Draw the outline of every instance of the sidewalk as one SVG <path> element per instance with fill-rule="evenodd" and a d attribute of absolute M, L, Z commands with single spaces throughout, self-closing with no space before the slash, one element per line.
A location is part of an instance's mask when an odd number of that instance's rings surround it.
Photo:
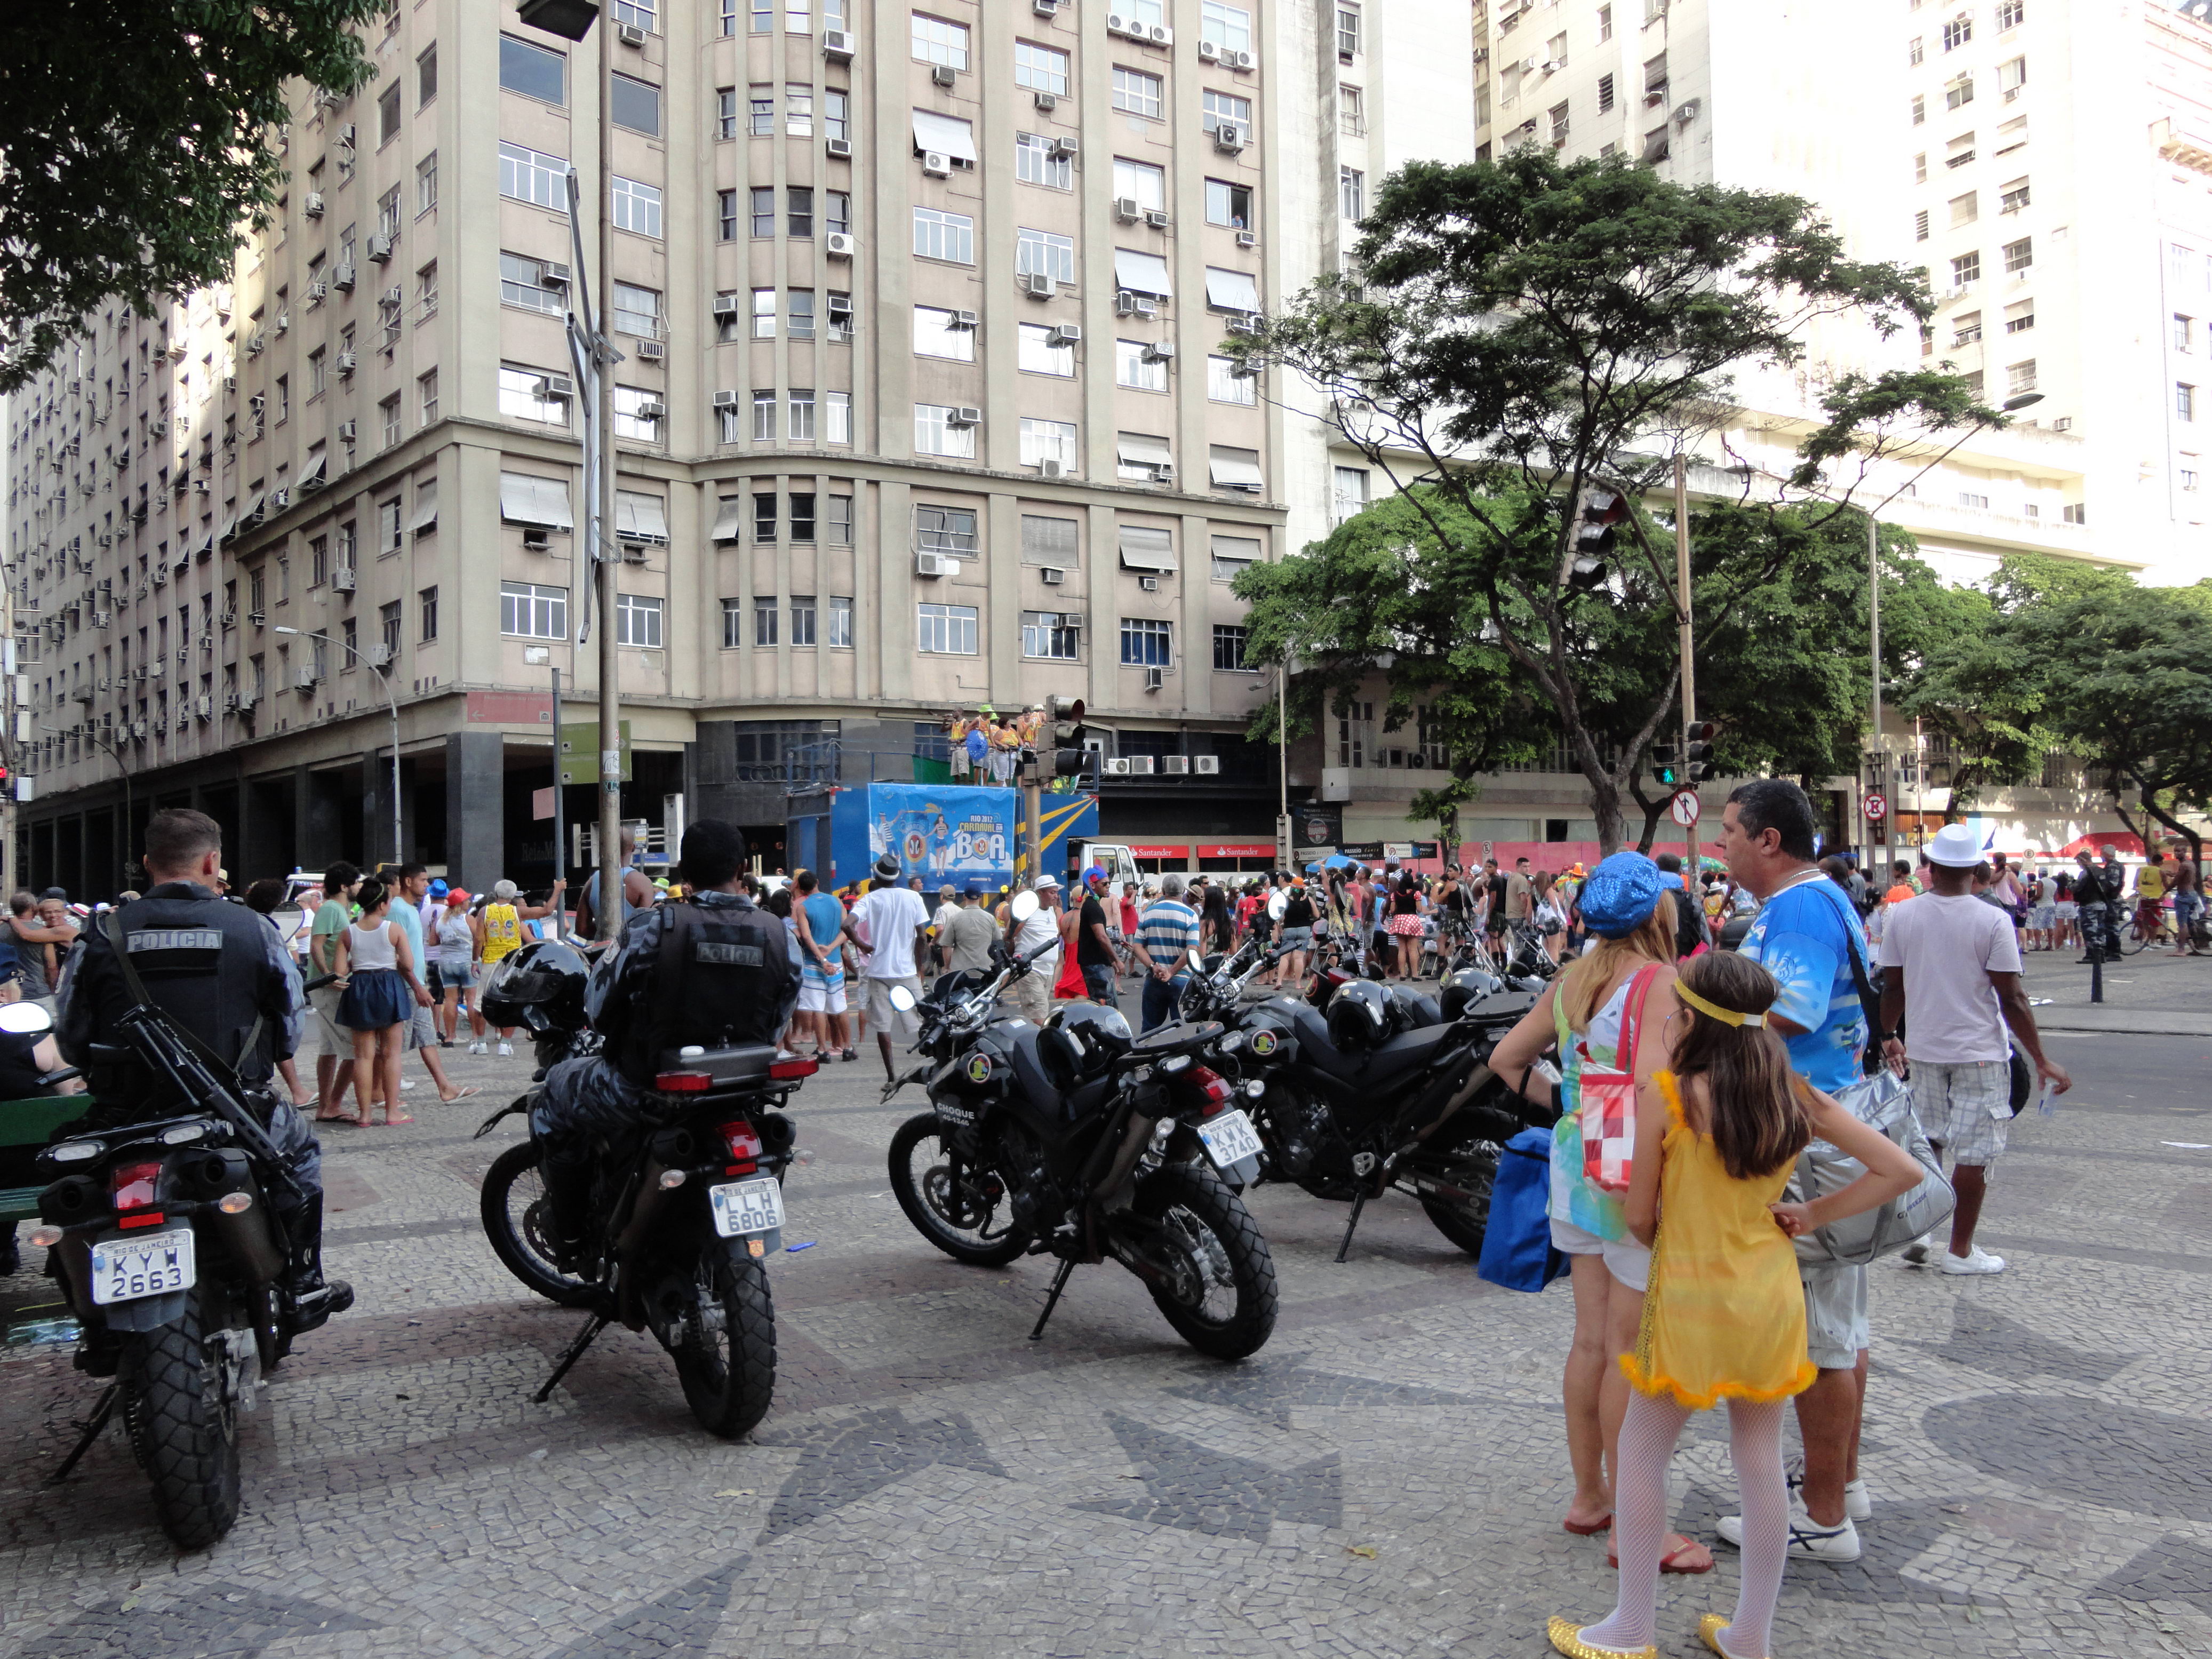
<path fill-rule="evenodd" d="M 2051 1000 L 2033 1010 L 2040 1029 L 2057 1031 L 2212 1036 L 2212 957 L 2176 957 L 2167 949 L 2156 947 L 2103 965 L 2103 1003 L 2090 1002 L 2092 969 L 2078 963 L 2076 950 L 2025 954 L 2025 978 L 2030 998 Z"/>

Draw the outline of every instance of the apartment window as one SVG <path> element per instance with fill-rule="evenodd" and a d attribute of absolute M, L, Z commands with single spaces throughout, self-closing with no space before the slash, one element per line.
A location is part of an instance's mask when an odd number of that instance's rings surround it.
<path fill-rule="evenodd" d="M 817 538 L 816 495 L 811 491 L 794 491 L 788 496 L 790 540 L 795 544 L 813 544 Z"/>
<path fill-rule="evenodd" d="M 2038 367 L 2035 360 L 2028 360 L 2007 366 L 2008 396 L 2018 396 L 2035 390 L 2038 383 Z"/>
<path fill-rule="evenodd" d="M 2000 215 L 2008 215 L 2023 211 L 2030 205 L 2031 191 L 2029 179 L 2023 178 L 2010 182 L 2002 186 L 2000 192 Z"/>
<path fill-rule="evenodd" d="M 2032 299 L 2008 304 L 2005 313 L 2005 333 L 2014 334 L 2033 330 L 2035 325 L 2034 304 Z"/>
<path fill-rule="evenodd" d="M 1370 499 L 1370 473 L 1368 469 L 1338 465 L 1333 471 L 1333 514 L 1335 523 L 1340 524 L 1363 512 Z"/>
<path fill-rule="evenodd" d="M 721 599 L 722 625 L 721 647 L 726 650 L 738 649 L 743 642 L 744 604 L 741 600 L 731 597 Z"/>
<path fill-rule="evenodd" d="M 1072 284 L 1075 279 L 1074 243 L 1072 237 L 1024 227 L 1018 228 L 1017 274 L 1042 273 L 1051 276 L 1062 284 Z"/>
<path fill-rule="evenodd" d="M 2175 411 L 2178 419 L 2185 422 L 2193 422 L 2195 386 L 2191 384 L 2177 382 L 2175 387 Z"/>
<path fill-rule="evenodd" d="M 1613 9 L 1611 4 L 1600 6 L 1597 10 L 1597 33 L 1600 42 L 1610 40 L 1613 34 Z"/>
<path fill-rule="evenodd" d="M 434 43 L 418 56 L 416 60 L 418 108 L 434 100 L 437 89 L 437 49 Z"/>
<path fill-rule="evenodd" d="M 2017 274 L 2032 267 L 2033 263 L 2032 238 L 2024 238 L 2002 245 L 2002 252 L 2005 270 L 2009 274 Z"/>
<path fill-rule="evenodd" d="M 1079 523 L 1076 520 L 1025 514 L 1021 519 L 1022 562 L 1066 570 L 1077 568 L 1079 562 Z"/>
<path fill-rule="evenodd" d="M 1066 52 L 1019 40 L 1015 43 L 1015 79 L 1018 85 L 1061 97 L 1068 93 L 1069 58 Z"/>
<path fill-rule="evenodd" d="M 436 207 L 438 175 L 436 154 L 433 152 L 418 163 L 416 170 L 416 213 L 418 217 Z"/>
<path fill-rule="evenodd" d="M 393 393 L 379 402 L 383 447 L 388 448 L 397 445 L 401 436 L 402 421 L 399 394 Z"/>
<path fill-rule="evenodd" d="M 1957 110 L 1974 100 L 1974 83 L 1970 76 L 1962 76 L 1948 84 L 1945 89 L 1946 106 L 1948 110 Z"/>
<path fill-rule="evenodd" d="M 1608 112 L 1614 108 L 1616 100 L 1614 76 L 1610 73 L 1599 76 L 1597 86 L 1597 109 L 1600 113 Z"/>
<path fill-rule="evenodd" d="M 1249 52 L 1252 50 L 1252 15 L 1249 10 L 1223 3 L 1223 0 L 1202 0 L 1200 9 L 1200 39 L 1232 51 Z"/>
<path fill-rule="evenodd" d="M 503 635 L 556 640 L 566 638 L 567 588 L 504 580 L 501 585 L 501 630 Z"/>
<path fill-rule="evenodd" d="M 1165 183 L 1164 168 L 1153 165 L 1117 157 L 1113 161 L 1113 194 L 1115 198 L 1134 199 L 1142 209 L 1164 210 L 1165 206 Z"/>
<path fill-rule="evenodd" d="M 1951 289 L 1954 293 L 1971 287 L 1979 281 L 1981 274 L 1981 262 L 1979 252 L 1973 252 L 1950 259 Z"/>
<path fill-rule="evenodd" d="M 659 187 L 617 176 L 612 180 L 612 216 L 615 228 L 657 240 L 662 234 L 662 196 Z"/>
<path fill-rule="evenodd" d="M 1029 659 L 1071 661 L 1079 660 L 1080 618 L 1066 613 L 1025 611 L 1021 614 L 1022 655 Z"/>
<path fill-rule="evenodd" d="M 753 642 L 756 647 L 773 647 L 778 643 L 779 604 L 774 596 L 757 595 L 753 601 Z"/>
<path fill-rule="evenodd" d="M 387 663 L 396 662 L 402 647 L 403 609 L 401 602 L 396 600 L 380 605 L 379 614 L 380 636 Z"/>
<path fill-rule="evenodd" d="M 1155 119 L 1160 118 L 1163 112 L 1163 82 L 1159 76 L 1116 65 L 1112 71 L 1111 104 L 1115 110 Z"/>
<path fill-rule="evenodd" d="M 379 503 L 376 507 L 378 544 L 379 557 L 401 550 L 404 544 L 401 498 L 397 495 Z"/>
<path fill-rule="evenodd" d="M 569 164 L 562 158 L 503 141 L 500 145 L 501 195 L 544 208 L 558 210 L 566 209 L 565 179 Z"/>
<path fill-rule="evenodd" d="M 498 404 L 501 414 L 512 417 L 566 426 L 569 418 L 567 397 L 555 394 L 549 384 L 553 377 L 548 372 L 526 367 L 502 365 L 499 371 Z"/>
<path fill-rule="evenodd" d="M 1338 91 L 1340 131 L 1343 137 L 1364 137 L 1366 131 L 1363 89 L 1349 85 L 1340 85 Z"/>
<path fill-rule="evenodd" d="M 850 596 L 831 596 L 828 602 L 824 644 L 830 648 L 850 649 L 854 646 L 853 600 Z"/>
<path fill-rule="evenodd" d="M 795 647 L 814 647 L 817 644 L 817 603 L 814 596 L 793 596 L 790 602 L 791 645 Z"/>
<path fill-rule="evenodd" d="M 1207 178 L 1205 191 L 1206 223 L 1243 231 L 1255 227 L 1252 191 L 1246 185 Z"/>
<path fill-rule="evenodd" d="M 1976 222 L 1978 216 L 1978 192 L 1969 191 L 1949 200 L 1950 226 L 1956 228 Z"/>
<path fill-rule="evenodd" d="M 1996 26 L 2001 33 L 2017 27 L 2025 19 L 2025 0 L 2000 0 L 1996 10 Z"/>
<path fill-rule="evenodd" d="M 1209 453 L 1209 482 L 1212 488 L 1256 495 L 1264 492 L 1264 481 L 1257 451 L 1213 444 Z"/>
<path fill-rule="evenodd" d="M 418 591 L 419 643 L 434 643 L 439 635 L 439 588 L 434 586 Z"/>
<path fill-rule="evenodd" d="M 500 83 L 502 88 L 557 106 L 564 104 L 564 58 L 561 53 L 502 33 L 500 41 Z"/>
<path fill-rule="evenodd" d="M 558 315 L 565 310 L 565 289 L 546 283 L 541 261 L 502 251 L 500 256 L 501 295 L 503 303 Z"/>
<path fill-rule="evenodd" d="M 664 646 L 662 598 L 619 593 L 617 598 L 617 644 L 657 650 Z"/>
<path fill-rule="evenodd" d="M 754 389 L 752 396 L 753 419 L 753 437 L 756 441 L 773 441 L 777 433 L 779 401 L 775 389 Z"/>
<path fill-rule="evenodd" d="M 975 329 L 956 325 L 957 313 L 950 310 L 920 306 L 914 307 L 914 350 L 918 355 L 966 362 L 975 361 Z"/>
<path fill-rule="evenodd" d="M 1054 139 L 1045 135 L 1021 132 L 1016 137 L 1016 175 L 1018 181 L 1062 190 L 1072 189 L 1072 158 L 1058 151 Z"/>
<path fill-rule="evenodd" d="M 1213 667 L 1216 672 L 1255 672 L 1247 663 L 1248 629 L 1241 625 L 1215 623 L 1212 627 Z"/>
<path fill-rule="evenodd" d="M 618 73 L 611 76 L 611 118 L 615 125 L 657 137 L 661 131 L 661 88 L 648 82 Z"/>
<path fill-rule="evenodd" d="M 748 88 L 748 131 L 750 137 L 772 137 L 775 131 L 775 105 L 773 86 L 756 84 Z"/>
<path fill-rule="evenodd" d="M 324 537 L 315 537 L 309 539 L 310 587 L 320 587 L 328 579 L 328 539 Z"/>
<path fill-rule="evenodd" d="M 1978 311 L 1960 313 L 1954 319 L 1954 332 L 1953 346 L 1957 347 L 1979 342 L 1983 337 L 1982 314 Z"/>
<path fill-rule="evenodd" d="M 1663 124 L 1645 132 L 1640 159 L 1644 163 L 1652 164 L 1669 159 L 1671 150 L 1669 128 Z"/>
<path fill-rule="evenodd" d="M 1336 28 L 1338 52 L 1340 59 L 1348 61 L 1358 55 L 1361 48 L 1361 14 L 1357 7 L 1340 5 L 1336 8 Z"/>
<path fill-rule="evenodd" d="M 912 57 L 918 61 L 948 66 L 960 72 L 969 68 L 969 33 L 967 26 L 915 12 L 911 18 Z"/>
<path fill-rule="evenodd" d="M 1990 507 L 1990 498 L 1987 494 L 1971 491 L 1960 491 L 1959 495 L 1959 504 L 1966 507 L 1985 511 Z"/>
<path fill-rule="evenodd" d="M 1164 392 L 1168 390 L 1168 372 L 1165 360 L 1151 357 L 1149 341 L 1116 340 L 1116 383 L 1129 388 Z"/>
<path fill-rule="evenodd" d="M 1216 535 L 1211 540 L 1211 577 L 1217 581 L 1233 582 L 1243 571 L 1259 560 L 1262 544 L 1256 539 Z"/>
<path fill-rule="evenodd" d="M 1046 325 L 1024 324 L 1018 325 L 1018 369 L 1022 372 L 1069 379 L 1076 374 L 1073 345 L 1058 340 L 1053 329 Z"/>
<path fill-rule="evenodd" d="M 1211 355 L 1207 359 L 1207 397 L 1210 402 L 1251 406 L 1256 405 L 1257 382 L 1255 378 L 1238 372 L 1239 365 L 1235 359 Z"/>
<path fill-rule="evenodd" d="M 1943 24 L 1941 29 L 1941 40 L 1943 51 L 1947 52 L 1958 49 L 1969 42 L 1972 37 L 1972 21 L 1970 14 L 1962 14 L 1956 18 Z"/>
<path fill-rule="evenodd" d="M 813 89 L 811 85 L 794 84 L 786 85 L 785 133 L 787 137 L 810 137 L 813 135 Z"/>
<path fill-rule="evenodd" d="M 832 445 L 850 445 L 853 441 L 851 393 L 844 391 L 830 391 L 823 393 L 823 429 L 822 441 Z M 842 498 L 849 503 L 850 498 L 832 497 L 832 502 Z"/>
<path fill-rule="evenodd" d="M 750 16 L 749 33 L 761 34 L 772 33 L 774 28 L 775 9 L 773 0 L 750 0 Z"/>
<path fill-rule="evenodd" d="M 1252 137 L 1252 106 L 1249 99 L 1207 89 L 1201 92 L 1202 125 L 1217 127 L 1224 122 L 1234 122 L 1242 140 L 1249 144 Z"/>
<path fill-rule="evenodd" d="M 793 388 L 788 396 L 788 437 L 793 442 L 811 443 L 816 441 L 816 399 L 812 388 Z"/>
<path fill-rule="evenodd" d="M 1340 167 L 1340 214 L 1346 221 L 1356 222 L 1364 216 L 1364 175 L 1363 171 L 1347 167 Z"/>
<path fill-rule="evenodd" d="M 2008 60 L 1999 64 L 1997 70 L 1997 82 L 2003 99 L 2008 102 L 2017 99 L 2026 85 L 2026 60 L 2024 56 Z"/>
<path fill-rule="evenodd" d="M 1166 667 L 1172 665 L 1172 623 L 1158 619 L 1123 617 L 1120 626 L 1120 662 L 1124 665 Z"/>
<path fill-rule="evenodd" d="M 756 543 L 763 544 L 773 544 L 777 538 L 779 522 L 779 497 L 772 491 L 763 491 L 753 494 L 753 538 Z"/>
<path fill-rule="evenodd" d="M 974 264 L 974 222 L 971 216 L 927 208 L 914 208 L 914 251 L 916 256 L 968 264 Z"/>
<path fill-rule="evenodd" d="M 717 191 L 717 233 L 719 240 L 727 242 L 737 239 L 738 227 L 738 192 L 732 189 Z"/>
<path fill-rule="evenodd" d="M 851 136 L 849 120 L 849 94 L 842 91 L 827 88 L 823 94 L 823 134 L 826 138 L 849 141 Z"/>
<path fill-rule="evenodd" d="M 1978 398 L 1984 392 L 1984 375 L 1982 370 L 1977 369 L 1966 373 L 1962 376 L 1971 393 Z"/>
<path fill-rule="evenodd" d="M 643 338 L 659 338 L 661 333 L 662 297 L 660 291 L 618 282 L 614 284 L 613 318 L 616 329 Z"/>
<path fill-rule="evenodd" d="M 655 444 L 661 441 L 661 416 L 657 411 L 664 407 L 659 392 L 646 388 L 616 386 L 613 400 L 614 429 L 617 435 Z"/>
<path fill-rule="evenodd" d="M 1924 125 L 1926 118 L 1926 101 L 1924 96 L 1916 95 L 1911 100 L 1911 124 L 1915 126 Z"/>
<path fill-rule="evenodd" d="M 2185 354 L 2192 353 L 2194 338 L 2193 319 L 2187 315 L 2177 313 L 2172 316 L 2172 344 L 2175 351 Z"/>
<path fill-rule="evenodd" d="M 1032 466 L 1049 459 L 1068 466 L 1076 459 L 1077 429 L 1074 423 L 1024 417 L 1019 421 L 1020 464 Z"/>
<path fill-rule="evenodd" d="M 914 508 L 917 550 L 962 559 L 974 558 L 978 552 L 977 514 L 972 510 L 925 504 Z"/>
<path fill-rule="evenodd" d="M 978 611 L 975 607 L 921 602 L 917 607 L 917 652 L 930 654 L 976 654 Z"/>
<path fill-rule="evenodd" d="M 1927 210 L 1917 211 L 1914 216 L 1915 241 L 1927 241 L 1930 236 L 1930 215 Z"/>
<path fill-rule="evenodd" d="M 773 238 L 777 228 L 776 197 L 773 187 L 753 187 L 750 192 L 750 234 L 756 238 Z"/>
<path fill-rule="evenodd" d="M 1993 153 L 1999 155 L 2009 154 L 2025 146 L 2028 140 L 2028 124 L 2027 116 L 2021 115 L 2002 123 L 1998 130 L 1999 145 Z"/>
<path fill-rule="evenodd" d="M 615 0 L 613 9 L 615 21 L 619 24 L 629 24 L 644 30 L 649 33 L 657 32 L 656 0 Z"/>
<path fill-rule="evenodd" d="M 1908 44 L 1908 64 L 1916 66 L 1921 64 L 1924 58 L 1924 41 L 1923 37 L 1917 36 L 1911 39 Z"/>
<path fill-rule="evenodd" d="M 716 122 L 715 136 L 718 141 L 732 141 L 738 133 L 738 94 L 735 88 L 722 88 L 716 90 Z"/>
<path fill-rule="evenodd" d="M 792 289 L 787 294 L 787 337 L 794 340 L 810 340 L 816 337 L 815 292 L 810 289 Z"/>
<path fill-rule="evenodd" d="M 914 406 L 915 431 L 915 445 L 917 454 L 972 459 L 975 453 L 975 427 L 953 424 L 954 409 L 948 406 L 918 404 Z"/>

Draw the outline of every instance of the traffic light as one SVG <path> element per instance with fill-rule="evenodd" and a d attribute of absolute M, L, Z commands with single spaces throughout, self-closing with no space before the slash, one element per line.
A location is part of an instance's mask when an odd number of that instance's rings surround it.
<path fill-rule="evenodd" d="M 1674 745 L 1654 742 L 1648 752 L 1655 780 L 1661 785 L 1672 788 L 1681 781 L 1678 751 Z"/>
<path fill-rule="evenodd" d="M 1084 699 L 1054 696 L 1048 701 L 1048 714 L 1052 724 L 1051 738 L 1054 751 L 1053 774 L 1056 777 L 1080 776 L 1087 769 L 1089 756 L 1083 745 L 1085 734 L 1084 720 L 1085 707 Z"/>
<path fill-rule="evenodd" d="M 1684 781 L 1693 785 L 1707 777 L 1712 770 L 1713 739 L 1717 727 L 1712 722 L 1692 722 L 1684 727 L 1683 762 Z"/>

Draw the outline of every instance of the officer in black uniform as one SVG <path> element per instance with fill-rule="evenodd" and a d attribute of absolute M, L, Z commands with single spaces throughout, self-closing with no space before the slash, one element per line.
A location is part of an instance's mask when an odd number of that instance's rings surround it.
<path fill-rule="evenodd" d="M 94 1109 L 141 1117 L 161 1108 L 159 1093 L 168 1086 L 134 1065 L 119 1076 L 91 1063 L 94 1045 L 125 1045 L 117 1022 L 138 1001 L 126 981 L 108 930 L 118 932 L 147 996 L 234 1071 L 244 1104 L 258 1116 L 302 1195 L 283 1212 L 295 1249 L 287 1282 L 295 1305 L 295 1330 L 312 1329 L 353 1302 L 349 1285 L 323 1279 L 319 1254 L 322 1214 L 319 1148 L 313 1129 L 283 1091 L 270 1086 L 278 1062 L 292 1055 L 301 1035 L 305 1005 L 297 970 L 272 927 L 260 915 L 219 896 L 222 829 L 212 818 L 193 810 L 158 811 L 148 823 L 143 860 L 151 884 L 144 896 L 125 903 L 87 928 L 67 960 L 58 991 L 58 1039 L 64 1059 L 85 1069 L 96 1093 L 115 1091 L 129 1104 Z"/>
<path fill-rule="evenodd" d="M 747 852 L 743 833 L 729 823 L 707 818 L 688 827 L 681 848 L 680 875 L 694 892 L 690 902 L 665 902 L 633 916 L 624 926 L 619 945 L 595 966 L 586 994 L 586 1011 L 603 1042 L 600 1054 L 561 1060 L 549 1071 L 532 1117 L 541 1141 L 556 1255 L 573 1264 L 586 1233 L 595 1140 L 623 1144 L 660 1124 L 668 1098 L 656 1091 L 653 1079 L 683 1045 L 716 1047 L 775 1042 L 794 1006 L 799 981 L 784 927 L 740 890 L 739 872 Z"/>

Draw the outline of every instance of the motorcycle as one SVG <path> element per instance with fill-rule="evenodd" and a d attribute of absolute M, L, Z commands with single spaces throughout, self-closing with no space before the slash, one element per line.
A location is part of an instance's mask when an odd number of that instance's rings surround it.
<path fill-rule="evenodd" d="M 1257 1351 L 1273 1333 L 1278 1303 L 1271 1253 L 1236 1189 L 1257 1176 L 1261 1141 L 1239 1099 L 1235 1066 L 1243 1039 L 1217 1024 L 1167 1025 L 1134 1040 L 1117 1010 L 1084 1002 L 1061 1006 L 1043 1028 L 998 1008 L 1000 996 L 1058 941 L 1048 940 L 1024 956 L 998 947 L 995 972 L 942 975 L 925 1000 L 898 987 L 890 994 L 902 1012 L 920 1009 L 919 1063 L 884 1088 L 886 1101 L 908 1084 L 921 1084 L 932 1107 L 902 1124 L 892 1138 L 888 1164 L 893 1192 L 908 1218 L 931 1245 L 958 1261 L 996 1267 L 1024 1255 L 1052 1254 L 1060 1263 L 1030 1340 L 1040 1340 L 1076 1266 L 1114 1258 L 1143 1282 L 1168 1322 L 1194 1347 L 1214 1358 L 1239 1359 Z M 1036 908 L 1033 893 L 1012 901 L 1017 927 Z"/>
<path fill-rule="evenodd" d="M 112 1381 L 52 1483 L 69 1475 L 119 1407 L 134 1457 L 152 1480 L 155 1517 L 179 1548 L 199 1549 L 220 1540 L 236 1522 L 241 1495 L 237 1419 L 254 1407 L 258 1382 L 289 1353 L 294 1339 L 352 1304 L 351 1290 L 335 1285 L 295 1298 L 286 1273 L 319 1223 L 250 1094 L 162 1009 L 142 1000 L 118 1020 L 122 1043 L 94 1045 L 86 1060 L 90 1071 L 158 1080 L 183 1110 L 132 1121 L 131 1103 L 105 1099 L 65 1138 L 40 1152 L 39 1168 L 57 1176 L 40 1194 L 40 1222 L 29 1240 L 49 1251 L 48 1267 L 82 1332 L 77 1369 Z M 33 1004 L 0 1006 L 0 1030 L 33 1035 L 51 1029 L 51 1018 Z M 79 1074 L 72 1067 L 42 1079 L 48 1085 Z"/>
<path fill-rule="evenodd" d="M 631 1146 L 602 1146 L 592 1182 L 589 1225 L 580 1259 L 565 1267 L 556 1261 L 537 1133 L 495 1158 L 481 1188 L 480 1216 L 495 1253 L 522 1284 L 560 1306 L 588 1311 L 589 1319 L 533 1399 L 542 1404 L 609 1323 L 650 1332 L 672 1358 L 689 1406 L 702 1425 L 722 1437 L 738 1438 L 761 1422 L 771 1405 L 777 1364 L 774 1312 L 765 1259 L 782 1249 L 783 1180 L 792 1163 L 796 1129 L 784 1110 L 792 1091 L 818 1068 L 813 1058 L 783 1054 L 770 1043 L 711 1048 L 688 1046 L 665 1055 L 653 1086 L 665 1103 L 663 1123 Z M 528 1029 L 544 1063 L 598 1053 L 600 1039 L 584 1021 L 585 955 L 561 940 L 526 945 L 501 964 L 484 988 L 485 1018 L 495 1024 Z M 476 1133 L 479 1139 L 508 1115 L 529 1114 L 538 1097 L 535 1088 L 488 1117 Z"/>
<path fill-rule="evenodd" d="M 1183 994 L 1185 1017 L 1227 1022 L 1243 1034 L 1246 1060 L 1261 1087 L 1251 1110 L 1262 1145 L 1261 1180 L 1290 1181 L 1316 1197 L 1352 1205 L 1336 1261 L 1345 1261 L 1366 1203 L 1390 1187 L 1412 1196 L 1443 1236 L 1468 1255 L 1480 1255 L 1502 1144 L 1541 1115 L 1486 1066 L 1489 1052 L 1534 1003 L 1535 995 L 1475 969 L 1449 976 L 1434 1001 L 1328 967 L 1320 971 L 1306 999 L 1285 994 L 1249 1003 L 1244 988 L 1276 955 L 1249 943 L 1229 958 L 1212 958 Z"/>

